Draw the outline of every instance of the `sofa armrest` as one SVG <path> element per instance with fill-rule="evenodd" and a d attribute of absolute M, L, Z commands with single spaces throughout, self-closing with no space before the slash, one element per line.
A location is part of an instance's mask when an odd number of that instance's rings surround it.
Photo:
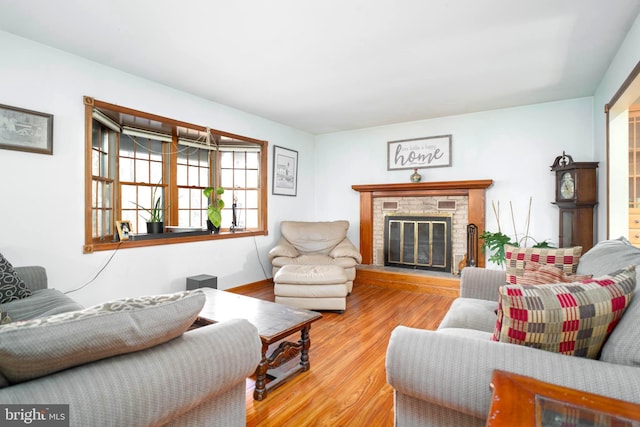
<path fill-rule="evenodd" d="M 41 266 L 24 266 L 20 267 L 15 267 L 15 270 L 18 275 L 32 291 L 46 289 L 48 285 L 47 277 L 45 268 Z"/>
<path fill-rule="evenodd" d="M 474 267 L 466 267 L 461 271 L 460 290 L 460 296 L 464 298 L 471 298 L 489 300 L 494 301 L 498 301 L 498 291 L 499 287 L 506 285 L 506 273 L 502 270 L 496 270 Z"/>
<path fill-rule="evenodd" d="M 353 243 L 347 238 L 344 239 L 330 251 L 329 255 L 333 258 L 349 257 L 354 259 L 358 264 L 362 262 L 362 257 L 360 253 Z"/>
<path fill-rule="evenodd" d="M 613 364 L 600 361 L 564 355 L 517 345 L 432 331 L 416 329 L 399 326 L 392 333 L 388 346 L 386 364 L 388 382 L 397 392 L 479 418 L 486 418 L 490 407 L 492 394 L 490 383 L 493 371 L 497 369 L 532 377 L 542 381 L 633 402 L 640 403 L 640 368 Z"/>
<path fill-rule="evenodd" d="M 268 256 L 270 261 L 277 257 L 283 257 L 294 258 L 299 256 L 300 254 L 296 248 L 289 242 L 285 238 L 280 238 L 276 245 L 269 251 Z"/>
<path fill-rule="evenodd" d="M 174 418 L 212 399 L 240 382 L 244 384 L 246 377 L 252 375 L 261 359 L 261 342 L 256 328 L 245 319 L 236 319 L 207 326 L 188 332 L 173 340 L 146 350 L 100 360 L 27 382 L 0 389 L 0 403 L 30 403 L 39 402 L 69 404 L 72 425 L 96 425 L 107 422 L 106 416 L 110 425 L 132 426 L 137 425 L 163 425 Z"/>

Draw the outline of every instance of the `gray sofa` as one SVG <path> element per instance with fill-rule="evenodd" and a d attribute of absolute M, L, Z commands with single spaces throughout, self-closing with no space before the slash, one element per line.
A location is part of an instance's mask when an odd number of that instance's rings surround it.
<path fill-rule="evenodd" d="M 69 404 L 69 418 L 71 426 L 149 426 L 170 425 L 193 426 L 244 426 L 246 422 L 246 378 L 253 373 L 261 358 L 261 344 L 256 328 L 246 320 L 233 320 L 179 333 L 173 338 L 143 350 L 129 352 L 74 366 L 30 380 L 14 382 L 0 375 L 0 401 L 4 404 Z M 48 288 L 45 269 L 41 267 L 20 267 L 15 269 L 34 294 L 25 298 L 0 304 L 0 312 L 11 317 L 12 323 L 0 327 L 0 341 L 13 322 L 29 319 L 50 319 L 50 315 L 61 313 L 71 316 L 83 307 L 57 290 Z M 164 317 L 144 327 L 152 329 L 163 321 Z M 69 337 L 69 345 L 76 341 L 81 342 L 82 338 Z M 8 344 L 0 342 L 0 355 L 4 349 Z M 141 324 L 136 318 L 132 330 Z M 63 338 L 61 348 L 66 344 Z"/>
<path fill-rule="evenodd" d="M 492 395 L 490 384 L 493 371 L 497 369 L 532 377 L 544 381 L 640 404 L 640 296 L 633 297 L 623 316 L 606 342 L 598 359 L 590 359 L 559 354 L 534 348 L 491 340 L 496 321 L 498 288 L 505 285 L 505 271 L 467 267 L 462 271 L 460 297 L 454 301 L 437 331 L 422 330 L 400 326 L 393 331 L 388 346 L 386 365 L 388 383 L 394 388 L 395 402 L 395 426 L 485 426 Z M 640 265 L 640 250 L 630 245 L 625 238 L 601 242 L 581 257 L 576 274 L 592 274 L 596 277 L 630 265 Z"/>

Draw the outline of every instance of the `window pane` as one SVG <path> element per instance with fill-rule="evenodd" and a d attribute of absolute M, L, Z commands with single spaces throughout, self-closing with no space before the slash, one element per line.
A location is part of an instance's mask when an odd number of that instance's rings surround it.
<path fill-rule="evenodd" d="M 199 169 L 200 177 L 200 183 L 202 187 L 206 187 L 210 186 L 209 177 L 209 169 L 208 167 L 206 168 L 201 168 Z"/>
<path fill-rule="evenodd" d="M 111 183 L 105 183 L 104 186 L 104 207 L 107 208 L 112 208 L 113 187 Z"/>
<path fill-rule="evenodd" d="M 221 172 L 221 181 L 220 185 L 224 187 L 232 187 L 234 186 L 233 179 L 233 170 L 227 169 L 223 169 Z"/>
<path fill-rule="evenodd" d="M 248 190 L 246 193 L 246 208 L 257 209 L 258 207 L 258 196 L 259 192 L 255 190 Z"/>
<path fill-rule="evenodd" d="M 151 140 L 149 140 L 150 159 L 156 161 L 162 161 L 163 149 L 163 147 L 164 143 L 159 141 Z"/>
<path fill-rule="evenodd" d="M 132 139 L 128 136 L 124 135 L 121 135 L 120 142 L 120 156 L 133 157 L 134 155 L 134 143 Z"/>
<path fill-rule="evenodd" d="M 190 192 L 190 208 L 195 209 L 200 209 L 204 206 L 201 204 L 203 199 L 202 195 L 202 191 L 198 189 L 192 189 Z"/>
<path fill-rule="evenodd" d="M 188 169 L 189 182 L 188 183 L 189 186 L 198 186 L 199 184 L 199 177 L 198 168 L 191 165 Z"/>
<path fill-rule="evenodd" d="M 240 169 L 242 170 L 235 170 L 234 173 L 234 186 L 243 187 L 247 186 L 246 185 L 245 178 L 245 173 L 244 169 Z"/>
<path fill-rule="evenodd" d="M 188 185 L 187 184 L 187 167 L 184 165 L 180 165 L 180 163 L 177 167 L 177 185 L 182 186 Z"/>
<path fill-rule="evenodd" d="M 120 181 L 134 182 L 134 163 L 133 159 L 128 158 L 124 158 L 120 157 Z"/>
<path fill-rule="evenodd" d="M 256 210 L 248 210 L 244 212 L 246 212 L 245 223 L 245 227 L 248 228 L 257 228 L 258 226 L 258 211 Z"/>
<path fill-rule="evenodd" d="M 135 182 L 150 183 L 149 178 L 149 163 L 144 160 L 135 160 Z"/>
<path fill-rule="evenodd" d="M 220 167 L 223 168 L 232 168 L 233 166 L 233 153 L 231 152 L 224 152 L 220 153 Z"/>
<path fill-rule="evenodd" d="M 163 182 L 163 178 L 162 180 L 163 174 L 162 163 L 155 162 L 151 162 L 150 165 L 151 168 L 150 173 L 150 179 L 148 182 L 157 184 Z"/>
<path fill-rule="evenodd" d="M 246 160 L 245 153 L 243 152 L 234 152 L 234 168 L 245 168 L 246 163 L 245 158 Z"/>
<path fill-rule="evenodd" d="M 255 152 L 251 152 L 246 154 L 247 158 L 247 168 L 250 169 L 257 169 L 259 165 L 259 153 Z"/>
<path fill-rule="evenodd" d="M 259 185 L 259 174 L 257 170 L 247 170 L 246 177 L 247 181 L 246 183 L 246 187 L 253 188 L 257 188 Z"/>

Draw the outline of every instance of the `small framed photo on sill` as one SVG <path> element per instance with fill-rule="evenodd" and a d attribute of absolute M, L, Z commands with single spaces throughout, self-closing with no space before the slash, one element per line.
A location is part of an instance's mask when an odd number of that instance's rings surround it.
<path fill-rule="evenodd" d="M 297 196 L 297 180 L 298 158 L 298 153 L 297 151 L 277 146 L 274 146 L 273 167 L 273 188 L 272 192 L 275 195 Z"/>
<path fill-rule="evenodd" d="M 116 222 L 116 226 L 119 239 L 121 241 L 129 240 L 132 230 L 130 221 L 126 220 L 119 220 L 117 221 Z"/>

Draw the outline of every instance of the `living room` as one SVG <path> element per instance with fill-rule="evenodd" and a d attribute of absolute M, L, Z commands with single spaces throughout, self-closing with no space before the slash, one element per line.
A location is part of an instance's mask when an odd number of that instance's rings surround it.
<path fill-rule="evenodd" d="M 15 265 L 46 265 L 50 283 L 63 292 L 79 289 L 70 295 L 85 306 L 117 298 L 184 290 L 185 278 L 199 274 L 215 275 L 222 290 L 269 279 L 268 253 L 279 237 L 279 223 L 285 220 L 348 220 L 351 225 L 348 234 L 353 243 L 359 241 L 359 195 L 351 186 L 361 184 L 408 183 L 411 170 L 387 170 L 387 142 L 396 140 L 452 134 L 451 167 L 421 169 L 422 181 L 446 181 L 488 179 L 495 181 L 486 194 L 487 229 L 496 230 L 497 224 L 490 207 L 492 201 L 502 202 L 501 223 L 508 222 L 510 201 L 518 227 L 522 233 L 532 199 L 529 235 L 557 243 L 558 213 L 554 201 L 554 176 L 549 167 L 564 150 L 577 161 L 597 161 L 599 204 L 596 208 L 596 238 L 603 241 L 607 236 L 606 119 L 603 109 L 640 59 L 640 22 L 635 1 L 635 18 L 627 18 L 629 30 L 610 53 L 610 64 L 598 70 L 601 76 L 594 87 L 578 96 L 503 107 L 351 129 L 315 133 L 307 131 L 129 73 L 91 59 L 4 31 L 6 23 L 0 24 L 1 79 L 0 104 L 54 114 L 53 156 L 6 150 L 0 151 L 0 171 L 5 209 L 0 210 L 1 252 Z M 286 147 L 299 153 L 296 197 L 274 195 L 269 187 L 267 235 L 83 254 L 84 231 L 84 95 L 119 105 L 267 141 L 269 145 L 268 183 L 272 183 L 272 146 Z M 532 82 L 531 90 L 540 85 L 553 86 L 553 76 L 541 76 L 533 70 L 525 77 Z"/>

